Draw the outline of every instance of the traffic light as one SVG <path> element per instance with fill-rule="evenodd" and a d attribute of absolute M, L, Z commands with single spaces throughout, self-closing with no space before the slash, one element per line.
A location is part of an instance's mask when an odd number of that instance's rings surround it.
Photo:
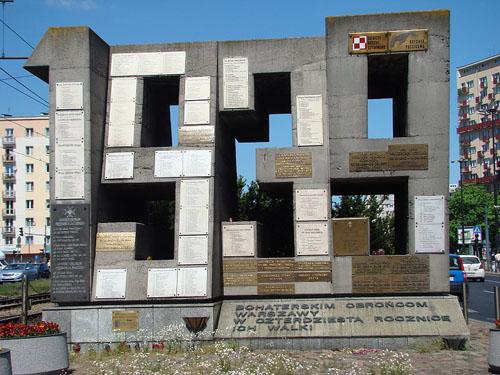
<path fill-rule="evenodd" d="M 23 227 L 20 227 L 19 230 L 19 235 L 22 236 L 23 236 Z"/>

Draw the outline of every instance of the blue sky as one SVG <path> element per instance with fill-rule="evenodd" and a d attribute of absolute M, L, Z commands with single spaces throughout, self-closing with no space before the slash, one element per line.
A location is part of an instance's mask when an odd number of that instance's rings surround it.
<path fill-rule="evenodd" d="M 458 159 L 456 89 L 456 68 L 481 59 L 500 53 L 500 34 L 498 26 L 498 0 L 479 0 L 471 2 L 461 0 L 445 1 L 395 1 L 391 0 L 379 1 L 334 1 L 258 0 L 251 1 L 225 0 L 212 1 L 200 0 L 181 1 L 163 0 L 132 1 L 128 0 L 16 0 L 5 5 L 5 23 L 25 39 L 31 46 L 35 46 L 49 27 L 89 25 L 107 44 L 130 44 L 252 39 L 320 36 L 325 34 L 325 17 L 329 16 L 418 10 L 451 9 L 450 118 L 450 160 Z M 45 106 L 27 97 L 5 84 L 10 84 L 41 100 L 9 78 L 5 71 L 16 78 L 43 99 L 48 100 L 48 86 L 22 69 L 23 60 L 0 60 L 0 79 L 5 81 L 0 82 L 0 114 L 10 114 L 15 116 L 36 115 L 49 109 Z M 290 116 L 273 116 L 271 120 L 271 144 L 257 144 L 257 147 L 291 146 Z M 28 56 L 33 50 L 6 27 L 1 50 L 7 56 Z M 255 178 L 254 145 L 238 145 L 238 172 L 250 180 Z M 450 182 L 455 184 L 459 176 L 457 164 L 450 164 Z M 369 125 L 375 129 L 375 135 L 383 136 L 384 119 Z M 379 113 L 382 118 L 386 111 L 373 109 Z"/>

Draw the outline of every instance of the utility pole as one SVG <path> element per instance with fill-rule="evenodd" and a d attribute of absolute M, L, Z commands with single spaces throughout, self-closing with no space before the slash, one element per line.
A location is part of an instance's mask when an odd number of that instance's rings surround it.
<path fill-rule="evenodd" d="M 461 158 L 457 160 L 452 160 L 451 163 L 459 163 L 459 165 L 460 171 L 459 169 L 460 177 L 460 192 L 461 214 L 461 224 L 462 236 L 461 250 L 462 254 L 465 254 L 465 232 L 464 217 L 465 213 L 464 210 L 463 189 L 464 188 L 463 183 L 463 173 L 462 175 L 463 163 L 464 163 L 470 159 Z"/>

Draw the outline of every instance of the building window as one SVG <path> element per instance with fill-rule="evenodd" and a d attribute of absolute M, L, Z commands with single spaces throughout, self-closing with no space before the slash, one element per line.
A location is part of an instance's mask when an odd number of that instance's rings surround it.
<path fill-rule="evenodd" d="M 494 87 L 493 90 L 493 94 L 499 94 L 500 92 L 500 86 L 496 86 L 498 87 Z"/>
<path fill-rule="evenodd" d="M 49 128 L 45 128 L 45 136 L 48 137 L 50 136 L 50 129 Z"/>
<path fill-rule="evenodd" d="M 468 110 L 468 114 L 474 114 L 475 112 L 475 111 L 474 107 L 469 107 Z"/>
<path fill-rule="evenodd" d="M 8 245 L 12 245 L 13 243 L 13 237 L 6 237 L 5 240 L 5 244 Z"/>
<path fill-rule="evenodd" d="M 482 104 L 481 106 L 481 110 L 487 110 L 488 108 L 488 104 Z"/>
<path fill-rule="evenodd" d="M 50 207 L 50 200 L 48 199 L 46 199 L 46 208 L 49 209 Z"/>
<path fill-rule="evenodd" d="M 477 163 L 477 161 L 475 160 L 471 160 L 470 165 L 470 167 L 476 167 Z"/>
<path fill-rule="evenodd" d="M 34 171 L 34 164 L 26 164 L 26 173 L 33 173 Z"/>
<path fill-rule="evenodd" d="M 51 146 L 47 145 L 46 144 L 45 149 L 46 154 L 49 154 L 50 152 L 50 147 Z"/>
<path fill-rule="evenodd" d="M 469 89 L 474 87 L 474 82 L 472 79 L 470 82 L 469 80 L 466 84 Z"/>
<path fill-rule="evenodd" d="M 475 154 L 476 152 L 476 147 L 470 147 L 470 154 Z"/>
<path fill-rule="evenodd" d="M 50 217 L 46 217 L 46 226 L 50 226 L 51 225 L 50 222 Z"/>
<path fill-rule="evenodd" d="M 50 191 L 50 182 L 48 181 L 46 181 L 45 189 L 46 191 Z"/>
<path fill-rule="evenodd" d="M 34 207 L 34 200 L 26 200 L 26 209 L 33 209 Z"/>
<path fill-rule="evenodd" d="M 25 153 L 28 157 L 29 156 L 33 155 L 33 146 L 26 146 L 25 149 Z"/>
<path fill-rule="evenodd" d="M 30 138 L 33 137 L 33 128 L 26 128 L 25 131 L 26 137 Z"/>
<path fill-rule="evenodd" d="M 482 100 L 483 99 L 487 96 L 487 92 L 488 91 L 484 90 L 480 92 L 480 96 Z"/>
<path fill-rule="evenodd" d="M 484 77 L 480 77 L 479 79 L 480 87 L 483 88 L 487 87 L 487 78 L 485 75 Z"/>
<path fill-rule="evenodd" d="M 26 191 L 31 192 L 34 190 L 34 182 L 30 181 L 29 181 L 27 182 L 26 183 Z"/>
<path fill-rule="evenodd" d="M 49 173 L 50 171 L 50 167 L 49 163 L 46 163 L 46 172 Z"/>
<path fill-rule="evenodd" d="M 25 221 L 25 226 L 30 227 L 36 226 L 35 225 L 35 223 L 34 218 L 26 218 Z"/>
<path fill-rule="evenodd" d="M 486 144 L 482 145 L 482 151 L 485 152 L 489 150 L 489 143 L 484 143 Z"/>
<path fill-rule="evenodd" d="M 33 240 L 33 236 L 25 236 L 25 244 L 29 245 L 33 245 L 34 244 Z"/>

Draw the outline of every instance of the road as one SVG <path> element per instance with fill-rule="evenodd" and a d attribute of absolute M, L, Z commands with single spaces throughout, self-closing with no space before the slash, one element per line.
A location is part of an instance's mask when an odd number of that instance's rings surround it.
<path fill-rule="evenodd" d="M 492 323 L 495 315 L 493 289 L 495 286 L 500 287 L 500 273 L 494 274 L 490 273 L 486 275 L 485 282 L 469 282 L 469 305 L 468 309 L 469 313 L 469 318 Z"/>

